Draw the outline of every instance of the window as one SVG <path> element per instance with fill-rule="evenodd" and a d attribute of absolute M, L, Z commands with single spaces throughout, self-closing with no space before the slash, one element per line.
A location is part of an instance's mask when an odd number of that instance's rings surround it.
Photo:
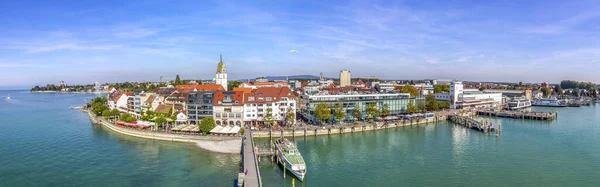
<path fill-rule="evenodd" d="M 234 114 L 233 113 L 229 113 L 229 118 L 234 118 Z"/>
<path fill-rule="evenodd" d="M 266 97 L 266 101 L 272 101 L 272 98 L 270 97 Z"/>
<path fill-rule="evenodd" d="M 225 95 L 224 99 L 227 100 L 231 100 L 231 95 Z"/>
<path fill-rule="evenodd" d="M 248 101 L 254 101 L 254 97 L 248 97 Z"/>
<path fill-rule="evenodd" d="M 247 114 L 246 117 L 251 117 L 251 114 Z"/>
<path fill-rule="evenodd" d="M 294 103 L 290 103 L 290 106 L 294 106 Z"/>
<path fill-rule="evenodd" d="M 258 104 L 259 107 L 262 107 L 264 105 L 262 104 Z"/>
<path fill-rule="evenodd" d="M 218 104 L 222 104 L 222 101 L 218 101 Z"/>
<path fill-rule="evenodd" d="M 263 117 L 263 114 L 258 114 L 258 117 Z"/>
<path fill-rule="evenodd" d="M 258 109 L 258 112 L 263 112 L 265 110 L 262 109 Z"/>
<path fill-rule="evenodd" d="M 236 114 L 236 118 L 241 118 L 241 114 L 237 113 L 239 114 Z"/>
<path fill-rule="evenodd" d="M 221 116 L 221 114 L 219 113 L 215 113 L 215 116 L 218 118 L 222 117 Z"/>
<path fill-rule="evenodd" d="M 279 100 L 283 101 L 287 101 L 287 98 L 285 97 L 283 97 Z"/>
<path fill-rule="evenodd" d="M 258 100 L 260 101 L 264 101 L 264 98 L 263 97 L 259 97 Z"/>

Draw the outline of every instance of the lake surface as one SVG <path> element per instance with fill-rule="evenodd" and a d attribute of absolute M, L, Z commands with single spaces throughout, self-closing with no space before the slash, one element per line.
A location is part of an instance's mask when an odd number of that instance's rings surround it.
<path fill-rule="evenodd" d="M 69 108 L 85 103 L 85 99 L 90 99 L 96 96 L 90 94 L 30 93 L 23 91 L 0 91 L 0 143 L 0 186 L 233 186 L 233 180 L 236 176 L 240 160 L 239 155 L 212 153 L 202 150 L 191 144 L 158 141 L 129 137 L 117 134 L 101 126 L 92 125 L 86 114 Z M 5 96 L 10 93 L 11 100 L 5 100 Z"/>
<path fill-rule="evenodd" d="M 600 186 L 600 109 L 598 105 L 578 108 L 533 108 L 534 111 L 559 111 L 558 119 L 552 122 L 495 118 L 483 118 L 502 125 L 503 132 L 500 137 L 468 129 L 445 122 L 436 124 L 406 127 L 364 133 L 298 138 L 294 139 L 308 166 L 308 172 L 304 182 L 296 181 L 296 186 Z M 86 114 L 69 108 L 81 104 L 95 96 L 88 94 L 31 93 L 23 91 L 0 91 L 0 186 L 233 186 L 240 160 L 239 155 L 212 153 L 202 150 L 191 144 L 156 141 L 118 135 L 100 126 L 92 126 Z M 264 186 L 291 186 L 291 174 L 284 180 L 281 168 L 263 158 L 260 165 Z M 258 139 L 256 143 L 267 143 L 268 139 Z M 12 100 L 3 99 L 9 92 Z"/>

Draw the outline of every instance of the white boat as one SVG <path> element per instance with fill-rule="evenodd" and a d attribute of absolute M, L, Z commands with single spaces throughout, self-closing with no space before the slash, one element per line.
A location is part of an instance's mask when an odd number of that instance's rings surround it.
<path fill-rule="evenodd" d="M 505 109 L 510 110 L 517 110 L 529 107 L 532 105 L 530 100 L 526 98 L 513 98 L 513 99 L 507 102 L 505 108 Z"/>
<path fill-rule="evenodd" d="M 306 165 L 302 156 L 296 147 L 288 139 L 282 138 L 276 139 L 275 145 L 277 152 L 278 159 L 278 163 L 282 164 L 284 167 L 284 173 L 286 169 L 293 173 L 301 182 L 306 174 Z"/>
<path fill-rule="evenodd" d="M 10 100 L 11 99 L 9 94 L 6 98 L 8 100 Z"/>
<path fill-rule="evenodd" d="M 532 105 L 535 106 L 553 107 L 565 107 L 568 106 L 559 100 L 555 98 L 537 98 L 533 103 Z"/>

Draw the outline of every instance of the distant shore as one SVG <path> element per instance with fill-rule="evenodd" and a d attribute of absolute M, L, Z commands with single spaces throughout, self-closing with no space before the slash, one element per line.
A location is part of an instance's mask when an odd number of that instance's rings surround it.
<path fill-rule="evenodd" d="M 69 92 L 59 91 L 31 91 L 29 92 L 36 93 L 67 93 L 82 94 L 91 94 L 96 92 L 75 92 L 67 91 Z M 99 92 L 102 93 L 107 93 L 105 92 Z"/>

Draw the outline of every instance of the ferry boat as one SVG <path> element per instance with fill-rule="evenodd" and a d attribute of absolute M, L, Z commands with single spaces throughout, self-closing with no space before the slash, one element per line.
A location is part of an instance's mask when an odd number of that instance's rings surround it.
<path fill-rule="evenodd" d="M 284 165 L 284 173 L 286 169 L 293 173 L 301 182 L 306 174 L 306 165 L 303 158 L 297 148 L 287 139 L 283 138 L 276 139 L 275 146 L 277 151 L 278 161 L 280 164 Z"/>
<path fill-rule="evenodd" d="M 505 108 L 505 109 L 510 110 L 517 110 L 529 107 L 532 105 L 530 100 L 526 98 L 513 98 L 513 99 L 507 102 Z"/>
<path fill-rule="evenodd" d="M 559 100 L 555 98 L 537 98 L 533 103 L 532 105 L 535 106 L 553 107 L 566 107 L 567 105 L 563 103 Z"/>

